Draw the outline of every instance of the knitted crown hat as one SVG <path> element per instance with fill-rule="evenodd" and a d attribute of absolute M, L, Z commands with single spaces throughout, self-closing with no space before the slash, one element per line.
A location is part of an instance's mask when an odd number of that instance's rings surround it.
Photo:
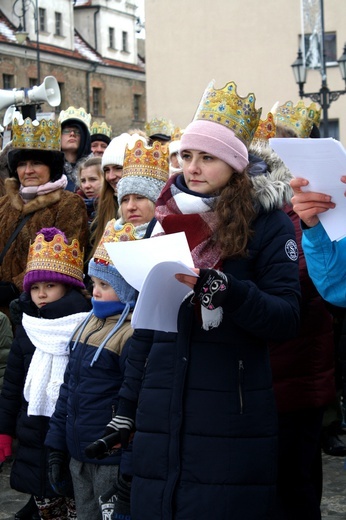
<path fill-rule="evenodd" d="M 119 207 L 122 200 L 125 195 L 136 194 L 145 197 L 155 203 L 161 191 L 167 182 L 169 169 L 168 150 L 167 145 L 161 145 L 159 142 L 155 141 L 152 146 L 146 146 L 144 139 L 135 134 L 129 142 L 126 148 L 123 169 L 123 173 L 117 188 Z"/>
<path fill-rule="evenodd" d="M 54 227 L 49 228 L 42 228 L 36 235 L 34 242 L 30 245 L 29 250 L 26 271 L 23 281 L 23 287 L 25 292 L 29 292 L 33 283 L 44 282 L 49 282 L 60 283 L 81 288 L 85 288 L 83 281 L 83 260 L 84 254 L 80 247 L 77 239 L 73 239 L 69 245 L 65 234 L 60 230 Z"/>
<path fill-rule="evenodd" d="M 90 261 L 88 267 L 88 272 L 89 276 L 94 276 L 106 282 L 113 288 L 121 302 L 125 304 L 127 303 L 134 305 L 136 294 L 135 289 L 129 284 L 126 281 L 115 267 L 109 256 L 104 244 L 108 242 L 113 242 L 115 237 L 114 223 L 116 219 L 113 219 L 107 224 L 102 237 L 95 251 L 94 256 Z"/>
<path fill-rule="evenodd" d="M 210 154 L 222 160 L 231 166 L 236 172 L 242 172 L 248 164 L 248 151 L 245 145 L 235 134 L 231 129 L 212 121 L 204 120 L 195 120 L 187 126 L 181 138 L 180 153 L 186 150 L 199 150 Z"/>
<path fill-rule="evenodd" d="M 203 94 L 192 122 L 186 129 L 182 137 L 180 151 L 189 150 L 196 150 L 209 153 L 229 164 L 236 172 L 242 172 L 248 164 L 248 150 L 259 122 L 262 109 L 255 109 L 255 95 L 251 93 L 244 97 L 237 94 L 237 85 L 232 81 L 227 83 L 223 88 L 215 89 L 213 80 L 208 85 Z"/>

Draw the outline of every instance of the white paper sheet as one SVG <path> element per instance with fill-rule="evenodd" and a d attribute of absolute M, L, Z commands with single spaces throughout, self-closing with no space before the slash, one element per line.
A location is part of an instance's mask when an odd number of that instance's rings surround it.
<path fill-rule="evenodd" d="M 158 263 L 166 261 L 179 261 L 189 267 L 194 267 L 193 261 L 186 237 L 184 232 L 170 234 L 147 239 L 122 242 L 106 243 L 105 247 L 116 268 L 128 283 L 134 287 L 137 291 L 140 291 L 143 283 L 150 270 Z"/>
<path fill-rule="evenodd" d="M 279 156 L 295 177 L 301 177 L 307 179 L 310 183 L 304 190 L 318 192 L 327 194 L 332 197 L 332 201 L 336 204 L 335 208 L 319 215 L 320 220 L 331 240 L 338 240 L 342 238 L 346 235 L 346 198 L 344 194 L 346 190 L 346 185 L 340 181 L 340 177 L 346 174 L 346 152 L 342 144 L 338 141 L 331 138 L 316 139 L 282 138 L 272 138 L 269 143 L 273 149 Z"/>
<path fill-rule="evenodd" d="M 158 264 L 152 268 L 144 282 L 135 307 L 132 318 L 132 327 L 169 332 L 177 332 L 177 318 L 179 309 L 182 302 L 185 297 L 191 290 L 188 286 L 180 282 L 175 278 L 175 274 L 181 273 L 190 275 L 197 276 L 194 272 L 181 262 L 167 261 Z"/>

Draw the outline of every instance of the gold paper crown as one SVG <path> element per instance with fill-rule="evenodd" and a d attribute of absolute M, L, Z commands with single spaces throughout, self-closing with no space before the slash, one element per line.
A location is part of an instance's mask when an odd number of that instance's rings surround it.
<path fill-rule="evenodd" d="M 65 243 L 64 236 L 60 234 L 56 234 L 51 241 L 46 241 L 43 233 L 39 233 L 29 248 L 27 264 L 26 269 L 26 273 L 37 270 L 52 271 L 69 276 L 83 283 L 83 262 L 84 254 L 81 250 L 77 239 L 73 239 L 70 245 Z"/>
<path fill-rule="evenodd" d="M 255 103 L 256 99 L 254 94 L 250 93 L 245 97 L 238 96 L 237 91 L 237 85 L 233 82 L 229 82 L 221 89 L 214 89 L 214 81 L 211 81 L 205 91 L 200 102 L 193 120 L 202 120 L 215 122 L 223 125 L 232 130 L 239 139 L 243 141 L 246 146 L 249 147 L 259 122 L 262 109 L 255 110 Z"/>
<path fill-rule="evenodd" d="M 83 107 L 77 108 L 73 107 L 75 106 L 71 106 L 64 110 L 60 112 L 58 120 L 60 124 L 62 124 L 66 121 L 70 119 L 75 119 L 79 120 L 86 125 L 88 130 L 90 131 L 91 118 L 91 114 L 88 114 L 84 108 Z"/>
<path fill-rule="evenodd" d="M 162 119 L 164 118 L 153 118 L 150 122 L 145 123 L 145 129 L 146 133 L 149 137 L 154 135 L 161 134 L 171 137 L 174 131 L 174 126 L 172 122 L 173 121 Z"/>
<path fill-rule="evenodd" d="M 107 264 L 114 265 L 105 247 L 105 243 L 116 242 L 121 241 L 136 240 L 135 231 L 135 227 L 130 223 L 126 223 L 120 230 L 116 230 L 115 227 L 116 220 L 112 218 L 112 220 L 108 222 L 105 228 L 104 232 L 96 249 L 94 255 L 94 260 L 100 260 Z"/>
<path fill-rule="evenodd" d="M 111 140 L 112 131 L 112 127 L 107 125 L 105 122 L 100 123 L 94 122 L 93 123 L 90 129 L 90 134 L 93 135 L 98 134 L 102 134 L 110 138 Z"/>
<path fill-rule="evenodd" d="M 275 121 L 277 126 L 280 125 L 293 130 L 299 138 L 306 138 L 310 135 L 314 122 L 318 127 L 320 118 L 321 110 L 315 103 L 311 103 L 309 107 L 306 106 L 302 100 L 301 100 L 294 106 L 292 101 L 288 101 L 283 105 L 276 107 L 274 115 Z"/>
<path fill-rule="evenodd" d="M 175 128 L 172 134 L 171 141 L 177 141 L 181 140 L 182 134 L 183 134 L 183 130 L 181 128 L 177 127 L 178 128 Z"/>
<path fill-rule="evenodd" d="M 40 122 L 36 121 L 34 122 L 38 124 L 33 124 L 33 121 L 27 117 L 21 125 L 15 117 L 12 126 L 12 140 L 13 148 L 18 149 L 33 149 L 51 151 L 61 151 L 61 129 L 60 124 L 58 124 L 53 120 L 42 119 Z"/>
<path fill-rule="evenodd" d="M 276 126 L 274 120 L 274 118 L 271 112 L 269 112 L 266 119 L 264 120 L 260 120 L 258 126 L 254 135 L 254 140 L 258 140 L 265 141 L 276 136 Z"/>
<path fill-rule="evenodd" d="M 151 147 L 145 145 L 142 140 L 138 139 L 135 143 L 133 149 L 126 146 L 123 167 L 123 171 L 122 178 L 133 176 L 147 178 L 151 178 L 163 183 L 166 183 L 168 179 L 169 167 L 169 156 L 168 145 L 155 141 Z"/>

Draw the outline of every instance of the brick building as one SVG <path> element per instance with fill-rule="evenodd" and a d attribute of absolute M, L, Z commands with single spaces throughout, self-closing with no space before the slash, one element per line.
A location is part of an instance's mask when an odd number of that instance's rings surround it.
<path fill-rule="evenodd" d="M 0 14 L 0 89 L 4 90 L 29 88 L 40 84 L 45 77 L 51 75 L 58 80 L 62 99 L 60 106 L 53 108 L 46 103 L 42 104 L 41 111 L 57 113 L 71 105 L 84 107 L 92 116 L 92 121 L 105 122 L 112 126 L 113 136 L 132 128 L 143 128 L 146 117 L 146 83 L 143 52 L 139 55 L 139 45 L 144 48 L 143 42 L 137 39 L 138 18 L 136 14 L 137 6 L 135 1 L 113 0 L 55 0 L 53 4 L 50 0 L 2 0 Z M 5 106 L 0 112 L 0 123 L 6 110 Z M 0 106 L 5 94 L 0 92 Z"/>

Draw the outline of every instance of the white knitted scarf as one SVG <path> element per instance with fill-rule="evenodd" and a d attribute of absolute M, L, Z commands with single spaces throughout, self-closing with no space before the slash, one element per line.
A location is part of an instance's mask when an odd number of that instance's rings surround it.
<path fill-rule="evenodd" d="M 51 417 L 55 409 L 55 406 L 59 393 L 60 386 L 63 381 L 65 369 L 67 365 L 69 357 L 69 344 L 71 336 L 76 328 L 88 314 L 87 312 L 82 312 L 55 319 L 47 319 L 32 317 L 24 313 L 22 323 L 25 330 L 30 340 L 36 348 L 30 364 L 25 383 L 24 390 L 24 396 L 28 403 L 28 415 L 43 416 Z"/>

